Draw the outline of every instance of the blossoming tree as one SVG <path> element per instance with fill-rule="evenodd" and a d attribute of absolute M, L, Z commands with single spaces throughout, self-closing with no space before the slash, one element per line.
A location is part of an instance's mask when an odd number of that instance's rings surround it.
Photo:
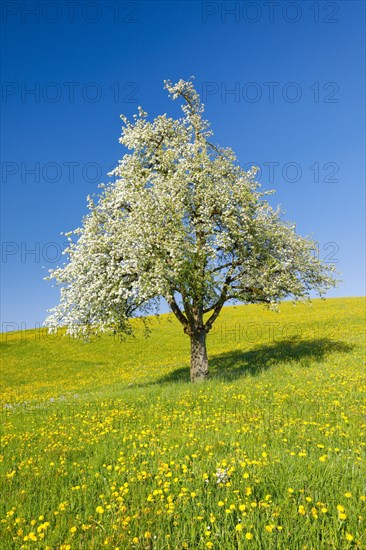
<path fill-rule="evenodd" d="M 116 180 L 101 187 L 102 191 L 96 202 L 88 196 L 89 214 L 83 219 L 82 227 L 68 233 L 69 245 L 65 251 L 69 260 L 61 267 L 50 271 L 49 278 L 61 285 L 60 305 L 51 310 L 46 322 L 50 331 L 66 324 L 68 334 L 85 337 L 92 333 L 107 331 L 126 334 L 132 330 L 131 317 L 158 311 L 160 297 L 165 299 L 191 341 L 191 382 L 205 379 L 208 374 L 208 359 L 206 349 L 206 337 L 227 301 L 234 300 L 246 303 L 262 303 L 272 306 L 285 297 L 308 298 L 312 289 L 321 295 L 335 283 L 331 267 L 324 264 L 314 255 L 314 242 L 296 234 L 294 226 L 282 220 L 280 211 L 273 210 L 264 197 L 272 192 L 263 192 L 255 180 L 256 168 L 246 172 L 238 164 L 232 150 L 211 144 L 212 132 L 203 116 L 204 108 L 191 81 L 180 81 L 174 85 L 167 80 L 165 87 L 173 99 L 183 99 L 183 116 L 177 120 L 162 114 L 150 122 L 141 107 L 131 123 L 122 115 L 124 125 L 120 142 L 129 150 L 112 173 Z"/>

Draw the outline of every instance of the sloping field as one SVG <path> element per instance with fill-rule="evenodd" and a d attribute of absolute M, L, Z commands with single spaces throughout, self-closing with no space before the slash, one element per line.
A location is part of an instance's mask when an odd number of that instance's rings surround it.
<path fill-rule="evenodd" d="M 193 548 L 204 549 L 285 549 L 366 548 L 365 390 L 366 386 L 364 351 L 365 300 L 361 298 L 315 300 L 312 306 L 283 303 L 280 313 L 269 312 L 258 306 L 225 307 L 208 341 L 211 380 L 199 386 L 189 385 L 189 341 L 176 321 L 166 314 L 151 322 L 151 336 L 146 340 L 138 320 L 136 338 L 122 341 L 106 336 L 86 344 L 61 335 L 49 336 L 42 330 L 3 335 L 1 386 L 2 415 L 0 549 L 173 549 Z"/>

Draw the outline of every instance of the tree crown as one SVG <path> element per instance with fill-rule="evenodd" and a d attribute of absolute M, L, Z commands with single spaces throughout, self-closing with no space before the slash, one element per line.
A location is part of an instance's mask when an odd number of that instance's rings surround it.
<path fill-rule="evenodd" d="M 45 323 L 51 330 L 65 324 L 69 333 L 77 336 L 102 331 L 127 332 L 131 330 L 130 317 L 157 311 L 160 297 L 165 298 L 187 333 L 197 330 L 209 331 L 225 303 L 231 299 L 246 303 L 262 303 L 274 307 L 282 298 L 307 299 L 312 289 L 323 295 L 335 282 L 332 266 L 323 263 L 314 255 L 315 243 L 296 234 L 294 225 L 283 221 L 280 210 L 274 210 L 265 197 L 273 191 L 263 191 L 255 178 L 256 168 L 246 171 L 240 167 L 232 150 L 212 144 L 210 124 L 203 118 L 204 108 L 192 82 L 180 80 L 176 85 L 167 80 L 164 85 L 173 100 L 183 99 L 183 116 L 177 120 L 162 114 L 150 122 L 141 107 L 132 122 L 122 115 L 124 124 L 120 141 L 128 150 L 111 174 L 116 179 L 107 185 L 101 185 L 102 193 L 96 198 L 88 197 L 89 212 L 83 220 L 82 227 L 68 234 L 67 263 L 50 272 L 49 278 L 61 285 L 61 301 L 50 313 Z"/>

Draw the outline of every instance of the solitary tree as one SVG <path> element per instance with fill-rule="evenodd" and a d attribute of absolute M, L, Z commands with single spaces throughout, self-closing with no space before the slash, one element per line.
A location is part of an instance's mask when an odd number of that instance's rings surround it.
<path fill-rule="evenodd" d="M 238 164 L 232 150 L 222 148 L 211 143 L 212 132 L 203 116 L 204 108 L 192 82 L 180 80 L 176 85 L 167 80 L 165 87 L 173 99 L 183 99 L 183 117 L 176 120 L 164 114 L 149 123 L 146 113 L 140 107 L 132 122 L 122 115 L 124 125 L 120 142 L 129 150 L 112 173 L 116 179 L 107 185 L 101 185 L 102 191 L 96 202 L 88 196 L 89 212 L 83 220 L 82 227 L 68 233 L 69 245 L 65 251 L 69 260 L 64 266 L 50 271 L 49 279 L 54 279 L 62 286 L 60 304 L 51 311 L 45 323 L 51 331 L 65 324 L 69 335 L 86 337 L 91 333 L 107 331 L 118 333 L 132 332 L 131 317 L 157 311 L 161 296 L 165 299 L 191 341 L 191 381 L 204 380 L 208 374 L 208 359 L 206 349 L 206 337 L 219 315 L 224 304 L 231 299 L 245 303 L 262 303 L 272 306 L 285 297 L 308 298 L 311 288 L 321 295 L 335 283 L 331 268 L 320 261 L 313 252 L 315 243 L 296 234 L 294 226 L 283 221 L 279 210 L 273 210 L 264 197 L 273 192 L 263 192 L 255 180 L 256 168 L 246 172 Z"/>

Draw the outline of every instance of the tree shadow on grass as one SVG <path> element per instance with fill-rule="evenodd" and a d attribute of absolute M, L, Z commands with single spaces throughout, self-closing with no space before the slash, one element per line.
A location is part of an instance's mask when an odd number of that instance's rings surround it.
<path fill-rule="evenodd" d="M 336 353 L 349 353 L 355 348 L 347 343 L 326 338 L 314 340 L 306 340 L 293 338 L 272 343 L 259 345 L 249 350 L 236 350 L 209 357 L 209 379 L 221 379 L 227 381 L 231 381 L 246 375 L 255 376 L 264 371 L 281 363 L 287 364 L 292 363 L 305 368 L 311 366 L 314 362 L 319 363 L 325 359 L 328 355 Z M 189 382 L 189 367 L 177 369 L 160 378 L 157 382 Z"/>

